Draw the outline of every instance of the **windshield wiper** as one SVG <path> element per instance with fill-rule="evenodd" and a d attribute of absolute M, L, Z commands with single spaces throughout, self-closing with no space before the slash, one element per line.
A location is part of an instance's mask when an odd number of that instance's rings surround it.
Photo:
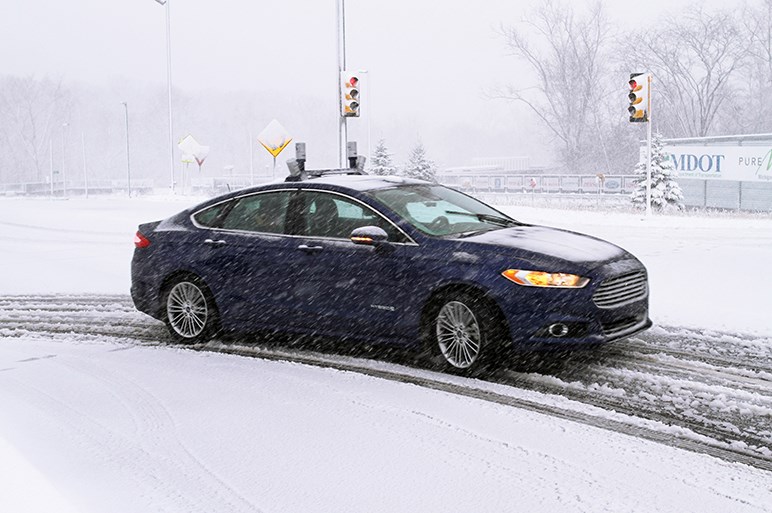
<path fill-rule="evenodd" d="M 446 214 L 467 216 L 476 218 L 480 221 L 489 222 L 503 226 L 518 226 L 522 224 L 517 221 L 503 217 L 490 214 L 453 211 L 445 210 Z"/>
<path fill-rule="evenodd" d="M 496 230 L 496 228 L 490 228 L 492 229 L 487 229 L 475 230 L 464 232 L 456 234 L 450 234 L 455 238 L 465 238 L 469 237 L 490 231 Z"/>

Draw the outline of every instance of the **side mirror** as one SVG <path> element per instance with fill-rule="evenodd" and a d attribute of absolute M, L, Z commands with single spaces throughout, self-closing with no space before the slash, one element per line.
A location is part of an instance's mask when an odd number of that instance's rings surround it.
<path fill-rule="evenodd" d="M 387 241 L 388 237 L 387 233 L 381 228 L 376 226 L 363 226 L 365 227 L 360 227 L 353 230 L 350 236 L 350 240 L 355 244 L 373 246 L 378 246 Z"/>

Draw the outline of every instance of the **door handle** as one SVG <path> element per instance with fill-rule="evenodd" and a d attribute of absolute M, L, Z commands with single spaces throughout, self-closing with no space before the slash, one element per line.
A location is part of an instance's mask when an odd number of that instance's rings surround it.
<path fill-rule="evenodd" d="M 218 247 L 222 246 L 226 244 L 226 240 L 222 240 L 204 239 L 204 244 L 210 245 L 214 247 Z"/>
<path fill-rule="evenodd" d="M 321 252 L 324 248 L 321 246 L 309 246 L 305 244 L 301 244 L 297 249 L 305 252 L 308 253 Z"/>

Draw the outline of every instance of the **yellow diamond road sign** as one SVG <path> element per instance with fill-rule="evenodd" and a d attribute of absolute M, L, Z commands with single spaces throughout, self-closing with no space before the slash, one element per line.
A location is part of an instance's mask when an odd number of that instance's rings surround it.
<path fill-rule="evenodd" d="M 292 137 L 288 133 L 284 127 L 275 119 L 273 119 L 258 136 L 258 140 L 262 145 L 275 159 L 287 146 L 292 141 Z"/>

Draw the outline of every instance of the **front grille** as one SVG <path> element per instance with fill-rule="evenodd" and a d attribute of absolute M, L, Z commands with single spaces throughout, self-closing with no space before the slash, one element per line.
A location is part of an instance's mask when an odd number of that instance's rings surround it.
<path fill-rule="evenodd" d="M 627 318 L 621 320 L 602 324 L 602 328 L 603 332 L 606 336 L 611 336 L 618 333 L 622 332 L 628 329 L 633 327 L 641 322 L 641 318 Z"/>
<path fill-rule="evenodd" d="M 600 308 L 614 308 L 645 298 L 648 290 L 646 273 L 643 271 L 637 271 L 604 280 L 594 294 L 593 299 L 594 303 Z"/>

